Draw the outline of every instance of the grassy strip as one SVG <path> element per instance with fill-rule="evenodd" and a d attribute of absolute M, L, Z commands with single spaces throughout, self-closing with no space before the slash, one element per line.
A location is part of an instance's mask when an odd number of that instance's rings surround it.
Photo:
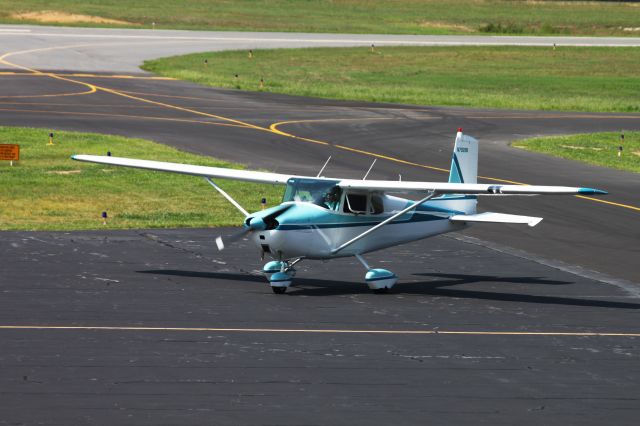
<path fill-rule="evenodd" d="M 21 161 L 11 168 L 8 162 L 0 162 L 0 230 L 63 230 L 227 226 L 241 223 L 242 215 L 200 178 L 188 176 L 76 162 L 70 159 L 70 155 L 80 153 L 104 155 L 110 150 L 114 156 L 130 157 L 213 166 L 240 168 L 240 166 L 206 157 L 191 154 L 145 140 L 104 135 L 70 132 L 55 132 L 55 146 L 47 146 L 48 131 L 41 129 L 0 127 L 0 143 L 17 143 L 21 145 Z M 260 197 L 265 196 L 271 205 L 281 200 L 282 187 L 250 184 L 233 181 L 221 181 L 221 185 L 249 211 L 260 210 Z M 103 226 L 101 216 L 102 211 L 108 211 L 108 224 Z"/>
<path fill-rule="evenodd" d="M 568 136 L 535 138 L 519 141 L 511 144 L 515 147 L 537 152 L 548 154 L 558 157 L 585 162 L 591 164 L 632 172 L 640 173 L 640 132 L 624 132 L 624 141 L 621 140 L 621 133 L 603 133 L 583 134 Z M 623 150 L 618 157 L 619 146 L 623 146 Z"/>
<path fill-rule="evenodd" d="M 393 0 L 381 1 L 359 0 L 221 0 L 215 2 L 204 0 L 137 0 L 123 5 L 121 0 L 0 0 L 0 21 L 7 23 L 41 23 L 45 18 L 67 25 L 150 27 L 153 21 L 158 28 L 224 30 L 284 31 L 351 33 L 441 34 L 497 33 L 501 34 L 638 35 L 640 8 L 632 2 L 608 2 L 469 0 Z M 38 17 L 30 15 L 19 17 L 22 12 L 56 11 L 77 16 L 55 16 L 41 12 Z M 95 19 L 78 17 L 77 14 L 125 21 L 125 24 L 101 23 Z"/>
<path fill-rule="evenodd" d="M 254 52 L 251 59 L 246 51 L 201 53 L 144 62 L 144 69 L 163 75 L 191 81 L 205 85 L 327 98 L 430 105 L 577 111 L 640 111 L 640 84 L 636 71 L 640 66 L 640 48 L 585 48 L 503 47 L 384 47 L 373 50 L 369 48 L 329 48 L 262 50 Z M 264 79 L 264 88 L 260 88 L 260 79 Z"/>

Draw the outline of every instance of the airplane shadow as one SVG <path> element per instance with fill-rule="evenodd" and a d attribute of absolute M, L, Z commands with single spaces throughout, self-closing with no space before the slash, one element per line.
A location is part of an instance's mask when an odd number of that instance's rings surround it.
<path fill-rule="evenodd" d="M 447 288 L 456 285 L 487 282 L 498 283 L 543 285 L 565 285 L 574 283 L 567 281 L 549 280 L 537 277 L 501 277 L 477 275 L 430 273 L 422 273 L 413 275 L 435 277 L 437 280 L 404 283 L 400 282 L 391 290 L 391 294 L 409 294 L 479 300 L 573 306 L 624 309 L 640 309 L 640 304 L 634 303 L 552 296 Z M 366 285 L 362 282 L 338 281 L 295 277 L 294 285 L 284 296 L 314 296 L 318 297 L 360 294 L 368 292 Z M 198 278 L 228 280 L 267 284 L 266 278 L 260 276 L 238 273 L 206 272 L 175 270 L 145 270 L 138 273 Z"/>

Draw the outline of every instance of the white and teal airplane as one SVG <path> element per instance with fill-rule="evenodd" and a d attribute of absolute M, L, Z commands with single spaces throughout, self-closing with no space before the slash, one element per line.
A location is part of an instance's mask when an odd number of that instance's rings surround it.
<path fill-rule="evenodd" d="M 449 179 L 448 183 L 407 181 L 358 180 L 320 177 L 325 166 L 316 177 L 291 175 L 112 157 L 108 156 L 74 155 L 73 160 L 185 174 L 203 177 L 245 216 L 242 230 L 225 240 L 229 242 L 247 236 L 254 242 L 262 256 L 268 255 L 273 259 L 262 267 L 275 293 L 282 294 L 291 285 L 295 272 L 294 266 L 304 259 L 318 259 L 325 260 L 354 255 L 366 269 L 365 281 L 371 289 L 377 292 L 385 292 L 397 282 L 398 277 L 389 270 L 370 267 L 363 257 L 366 253 L 453 231 L 460 231 L 471 224 L 480 222 L 537 225 L 543 218 L 487 212 L 476 214 L 477 195 L 496 195 L 607 194 L 598 189 L 554 186 L 497 185 L 477 183 L 478 141 L 457 130 Z M 213 178 L 231 179 L 251 182 L 286 185 L 281 205 L 253 213 L 248 212 L 214 182 Z M 419 200 L 415 201 L 391 195 L 413 193 Z M 216 241 L 219 250 L 224 249 L 225 241 L 219 236 Z"/>

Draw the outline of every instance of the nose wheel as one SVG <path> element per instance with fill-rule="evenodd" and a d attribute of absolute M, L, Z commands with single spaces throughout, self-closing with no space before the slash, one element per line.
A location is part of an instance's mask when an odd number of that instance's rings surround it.
<path fill-rule="evenodd" d="M 276 294 L 284 294 L 289 286 L 291 286 L 292 280 L 296 272 L 293 266 L 303 258 L 299 258 L 292 261 L 275 261 L 267 263 L 263 268 L 263 271 L 269 280 L 272 291 Z"/>

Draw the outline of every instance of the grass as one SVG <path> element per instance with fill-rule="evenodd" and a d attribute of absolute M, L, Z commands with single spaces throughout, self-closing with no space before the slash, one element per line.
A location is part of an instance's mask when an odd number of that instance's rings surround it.
<path fill-rule="evenodd" d="M 100 26 L 150 27 L 153 21 L 157 28 L 223 30 L 278 31 L 349 33 L 436 34 L 468 34 L 477 33 L 554 35 L 639 35 L 640 7 L 634 2 L 571 1 L 429 0 L 225 0 L 137 0 L 123 5 L 122 0 L 0 0 L 0 21 L 6 23 L 40 23 L 35 19 L 18 19 L 15 15 L 22 12 L 55 11 L 121 20 L 130 23 L 123 25 L 110 25 L 73 19 L 63 25 Z"/>
<path fill-rule="evenodd" d="M 211 86 L 337 99 L 429 105 L 548 110 L 640 112 L 640 81 L 636 75 L 640 65 L 640 48 L 611 48 L 561 47 L 556 50 L 544 47 L 383 47 L 372 52 L 370 48 L 330 48 L 257 50 L 250 60 L 246 51 L 211 52 L 166 58 L 144 62 L 143 69 L 159 74 Z M 264 78 L 264 88 L 260 89 L 259 80 Z"/>
<path fill-rule="evenodd" d="M 21 145 L 21 161 L 11 168 L 8 162 L 0 161 L 0 230 L 69 230 L 224 226 L 241 224 L 242 215 L 200 178 L 188 176 L 77 162 L 70 159 L 70 155 L 79 153 L 105 155 L 110 150 L 114 156 L 130 157 L 225 167 L 242 168 L 240 166 L 210 158 L 187 153 L 146 140 L 96 134 L 69 132 L 55 132 L 55 146 L 47 146 L 49 130 L 28 128 L 0 127 L 0 143 L 17 143 Z M 282 187 L 243 183 L 232 181 L 220 181 L 221 186 L 250 211 L 259 210 L 261 197 L 266 197 L 270 205 L 280 203 Z M 107 226 L 102 225 L 101 214 L 105 210 L 109 217 Z"/>
<path fill-rule="evenodd" d="M 621 142 L 621 133 L 603 133 L 583 134 L 568 136 L 533 138 L 512 143 L 514 147 L 525 149 L 530 151 L 539 152 L 567 159 L 580 161 L 592 164 L 631 172 L 640 173 L 640 132 L 624 132 L 624 142 Z M 623 150 L 620 157 L 618 157 L 618 148 L 622 144 Z"/>

